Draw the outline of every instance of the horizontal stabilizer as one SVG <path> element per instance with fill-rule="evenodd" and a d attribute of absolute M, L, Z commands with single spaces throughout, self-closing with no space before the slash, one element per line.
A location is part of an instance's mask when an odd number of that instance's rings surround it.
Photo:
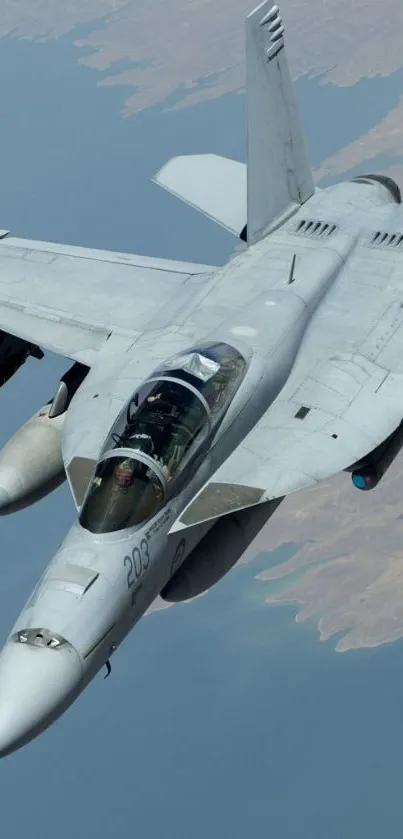
<path fill-rule="evenodd" d="M 245 164 L 212 154 L 203 154 L 199 155 L 181 156 L 170 159 L 153 178 L 154 182 L 236 235 L 240 235 L 246 225 L 246 185 L 247 177 Z"/>

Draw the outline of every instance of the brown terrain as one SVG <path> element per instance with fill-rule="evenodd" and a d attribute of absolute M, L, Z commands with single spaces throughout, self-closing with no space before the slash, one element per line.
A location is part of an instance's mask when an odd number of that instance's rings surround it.
<path fill-rule="evenodd" d="M 124 85 L 122 92 L 123 113 L 127 115 L 156 104 L 162 104 L 172 93 L 180 91 L 182 95 L 175 108 L 189 106 L 208 98 L 216 98 L 231 91 L 242 91 L 244 83 L 244 58 L 243 19 L 255 4 L 249 0 L 158 0 L 79 0 L 67 0 L 63 3 L 47 0 L 4 0 L 0 23 L 0 36 L 43 40 L 68 34 L 77 45 L 77 61 L 104 73 L 100 85 Z M 286 24 L 291 68 L 294 78 L 304 74 L 321 77 L 321 83 L 345 86 L 378 74 L 387 76 L 403 65 L 401 38 L 403 30 L 403 6 L 394 0 L 385 0 L 381 4 L 365 0 L 312 0 L 309 4 L 296 0 L 282 0 L 281 8 Z M 327 175 L 341 174 L 359 162 L 387 151 L 400 155 L 402 147 L 403 100 L 379 125 L 325 162 L 316 173 L 317 181 Z M 80 37 L 80 28 L 84 23 L 86 35 Z"/>
<path fill-rule="evenodd" d="M 397 154 L 401 157 L 403 148 L 403 97 L 399 103 L 378 125 L 373 127 L 367 134 L 359 137 L 352 143 L 323 162 L 315 171 L 315 177 L 318 182 L 325 177 L 338 177 L 350 169 L 365 161 L 369 161 L 381 153 L 388 153 L 392 156 Z M 402 166 L 398 164 L 386 171 L 402 185 Z"/>
<path fill-rule="evenodd" d="M 391 642 L 403 637 L 403 462 L 401 454 L 375 490 L 362 493 L 353 487 L 350 475 L 345 472 L 313 489 L 294 494 L 285 499 L 267 525 L 242 558 L 239 564 L 249 564 L 253 574 L 253 561 L 258 553 L 274 551 L 286 542 L 296 543 L 296 551 L 291 558 L 257 574 L 256 579 L 262 581 L 262 595 L 268 603 L 299 603 L 296 622 L 317 617 L 320 637 L 323 642 L 336 634 L 340 636 L 335 648 L 339 652 Z M 150 612 L 170 607 L 159 598 L 151 607 Z M 274 587 L 267 584 L 283 580 L 287 584 Z"/>
<path fill-rule="evenodd" d="M 318 615 L 321 640 L 326 640 L 336 633 L 344 633 L 335 648 L 339 651 L 374 646 L 403 637 L 403 465 L 400 455 L 376 489 L 370 492 L 361 492 L 355 489 L 348 474 L 340 475 L 314 489 L 290 496 L 282 503 L 242 562 L 251 561 L 258 551 L 273 550 L 286 541 L 303 544 L 290 559 L 258 574 L 257 578 L 266 583 L 290 577 L 285 587 L 267 596 L 267 602 L 298 602 L 301 607 L 296 618 L 297 622 Z M 293 580 L 290 575 L 300 571 Z"/>
<path fill-rule="evenodd" d="M 338 651 L 376 645 L 403 637 L 403 469 L 401 458 L 378 488 L 369 494 L 354 490 L 348 475 L 342 475 L 316 489 L 292 496 L 283 503 L 244 561 L 253 557 L 257 549 L 271 550 L 288 540 L 304 544 L 290 560 L 258 575 L 264 583 L 304 571 L 267 598 L 269 602 L 298 601 L 301 605 L 297 620 L 318 616 L 321 639 L 343 633 L 337 644 Z M 68 34 L 77 46 L 77 61 L 104 73 L 100 84 L 121 85 L 125 116 L 164 101 L 174 92 L 183 91 L 178 108 L 244 88 L 243 17 L 255 5 L 249 0 L 114 0 L 67 0 L 63 4 L 50 0 L 6 0 L 2 5 L 0 36 L 43 40 Z M 290 63 L 294 78 L 302 75 L 321 76 L 321 83 L 347 86 L 377 74 L 386 76 L 402 67 L 403 5 L 393 0 L 378 3 L 368 0 L 317 0 L 282 0 L 281 7 L 287 28 Z M 357 164 L 385 152 L 399 156 L 403 147 L 403 96 L 401 102 L 373 129 L 325 162 L 315 171 L 318 180 L 327 175 L 341 175 Z M 397 165 L 390 170 L 403 183 L 403 166 Z M 79 30 L 85 24 L 85 37 Z"/>
<path fill-rule="evenodd" d="M 243 86 L 243 18 L 255 5 L 249 0 L 151 0 L 146 3 L 134 0 L 67 0 L 63 3 L 46 0 L 4 0 L 0 23 L 0 35 L 41 40 L 69 33 L 77 45 L 77 59 L 91 67 L 110 72 L 104 83 L 131 85 L 134 93 L 126 99 L 126 114 L 165 100 L 168 95 L 182 86 L 186 87 L 186 105 L 207 97 L 217 97 L 228 91 L 241 90 Z M 304 74 L 323 76 L 323 82 L 339 85 L 354 85 L 359 79 L 379 74 L 388 75 L 402 66 L 401 38 L 403 29 L 403 6 L 394 0 L 385 0 L 380 4 L 367 0 L 312 0 L 309 4 L 296 0 L 282 0 L 281 9 L 286 23 L 290 59 L 294 78 Z M 75 39 L 74 28 L 86 23 L 87 37 Z M 134 65 L 121 72 L 114 72 L 114 64 L 123 60 Z M 212 80 L 208 89 L 197 90 L 198 83 L 208 77 Z"/>

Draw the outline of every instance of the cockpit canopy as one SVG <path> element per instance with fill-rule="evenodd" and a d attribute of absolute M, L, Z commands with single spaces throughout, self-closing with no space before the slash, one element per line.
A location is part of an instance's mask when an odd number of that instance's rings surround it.
<path fill-rule="evenodd" d="M 82 526 L 94 533 L 107 533 L 139 525 L 151 517 L 161 505 L 169 492 L 171 483 L 190 461 L 226 411 L 246 370 L 246 361 L 236 349 L 226 344 L 216 343 L 197 347 L 170 359 L 147 380 L 133 396 L 111 430 L 102 459 L 98 465 L 82 509 L 80 520 Z"/>

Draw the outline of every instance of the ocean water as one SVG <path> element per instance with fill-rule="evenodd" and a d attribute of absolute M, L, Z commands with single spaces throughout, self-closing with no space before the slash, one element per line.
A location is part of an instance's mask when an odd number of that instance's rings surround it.
<path fill-rule="evenodd" d="M 281 839 L 377 839 L 400 832 L 403 740 L 403 644 L 339 655 L 334 653 L 334 640 L 321 645 L 314 622 L 295 625 L 293 606 L 271 608 L 264 603 L 271 585 L 255 580 L 253 575 L 290 555 L 289 543 L 270 555 L 260 554 L 253 564 L 237 568 L 204 597 L 146 618 L 114 656 L 112 677 L 104 683 L 100 675 L 63 719 L 30 746 L 0 763 L 0 803 L 3 835 L 11 839 L 29 834 L 47 839 L 140 835 L 144 837 L 234 839 L 271 836 Z M 149 176 L 172 154 L 211 151 L 243 159 L 243 96 L 235 95 L 188 110 L 164 114 L 157 108 L 123 121 L 119 115 L 124 90 L 96 87 L 97 74 L 74 63 L 78 54 L 67 38 L 53 44 L 1 41 L 0 74 L 6 81 L 0 102 L 2 170 L 0 197 L 0 225 L 19 235 L 216 263 L 224 262 L 235 240 L 149 183 Z M 75 514 L 66 489 L 61 489 L 40 505 L 1 522 L 0 633 L 4 636 Z M 348 142 L 388 112 L 400 96 L 401 74 L 340 90 L 304 78 L 297 85 L 312 161 L 317 162 Z M 48 356 L 43 362 L 30 361 L 0 393 L 0 440 L 4 440 L 51 395 L 65 362 Z"/>

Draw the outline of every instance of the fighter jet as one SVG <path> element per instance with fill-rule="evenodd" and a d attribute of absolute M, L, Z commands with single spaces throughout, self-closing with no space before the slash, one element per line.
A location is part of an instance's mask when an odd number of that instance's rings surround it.
<path fill-rule="evenodd" d="M 6 381 L 29 356 L 51 351 L 70 359 L 70 367 L 55 389 L 54 397 L 17 432 L 0 454 L 0 508 L 3 515 L 35 503 L 67 478 L 77 513 L 76 520 L 20 614 L 0 654 L 0 755 L 6 756 L 38 735 L 65 711 L 107 662 L 132 628 L 158 598 L 174 603 L 196 597 L 217 582 L 236 562 L 285 497 L 341 471 L 350 472 L 355 486 L 364 491 L 376 486 L 403 443 L 403 217 L 399 187 L 388 177 L 370 173 L 324 189 L 315 188 L 306 154 L 285 54 L 284 28 L 279 9 L 265 0 L 246 20 L 247 164 L 209 154 L 171 159 L 155 177 L 155 182 L 232 232 L 239 242 L 226 266 L 216 267 L 19 239 L 0 232 L 0 383 Z"/>

